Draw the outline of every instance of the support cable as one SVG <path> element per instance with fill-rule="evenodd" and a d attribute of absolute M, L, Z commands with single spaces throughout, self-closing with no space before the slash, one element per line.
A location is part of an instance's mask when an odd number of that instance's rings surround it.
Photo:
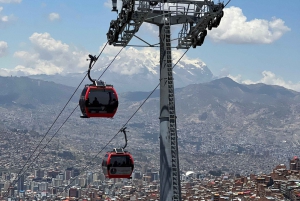
<path fill-rule="evenodd" d="M 50 142 L 56 135 L 59 131 L 64 125 L 71 116 L 75 111 L 79 105 L 77 105 L 70 114 L 65 120 L 63 123 L 53 135 L 49 140 L 40 151 L 33 160 L 27 167 L 27 169 L 25 169 L 23 174 L 21 176 L 26 172 L 33 163 L 39 156 L 42 152 L 48 145 Z"/>
<path fill-rule="evenodd" d="M 102 73 L 99 77 L 98 80 L 99 82 L 100 79 L 107 70 L 111 65 L 113 62 L 125 47 L 122 47 L 120 50 L 113 59 L 110 63 Z M 108 43 L 107 41 L 106 45 Z"/>
<path fill-rule="evenodd" d="M 40 151 L 38 154 L 30 164 L 31 165 L 28 165 L 26 170 L 20 175 L 25 166 L 34 153 L 41 143 L 46 136 L 47 135 L 54 124 L 55 122 L 52 125 L 38 145 L 34 151 L 21 170 L 18 174 L 18 179 L 13 182 L 14 183 L 8 186 L 14 185 L 13 186 L 20 180 L 21 176 L 25 174 L 25 173 L 41 153 L 47 146 L 58 132 L 70 117 L 72 115 L 79 105 L 77 105 L 72 112 L 63 123 L 60 127 L 50 139 L 47 143 Z M 62 112 L 70 101 L 82 83 L 88 74 L 87 72 L 85 76 L 83 79 L 80 83 L 79 85 L 74 92 L 69 100 L 66 104 L 62 111 L 61 111 L 59 115 L 56 119 L 57 120 Z M 124 46 L 117 54 L 113 59 L 111 63 L 107 66 L 103 73 L 102 73 L 98 79 L 99 81 L 101 77 L 102 77 L 106 70 L 110 67 L 112 63 L 120 53 L 123 50 Z M 92 68 L 95 64 L 97 60 L 102 53 L 106 46 L 107 46 L 108 42 L 107 42 L 91 67 Z M 9 189 L 6 191 L 8 191 L 7 194 L 9 193 Z"/>
<path fill-rule="evenodd" d="M 159 86 L 161 84 L 159 83 L 154 89 L 143 102 L 134 113 L 123 126 L 108 142 L 93 158 L 94 159 L 95 159 L 97 155 L 101 153 L 103 149 L 107 147 L 107 146 L 118 134 L 123 128 L 127 128 L 125 127 L 128 123 L 138 111 L 144 104 L 148 99 L 154 92 Z M 184 53 L 179 59 L 176 63 L 172 68 L 173 70 L 174 68 L 177 64 L 187 52 L 189 50 L 190 46 L 189 46 Z M 64 193 L 66 189 L 74 182 L 75 178 L 70 182 L 70 183 L 63 191 Z M 229 0 L 224 7 L 228 6 L 227 5 L 231 0 Z M 85 171 L 87 166 L 83 169 Z M 147 42 L 143 41 L 144 42 L 149 45 Z M 88 191 L 90 187 L 90 184 L 89 187 L 87 190 Z M 62 192 L 59 194 L 60 195 Z M 88 193 L 87 191 L 86 194 Z M 150 46 L 151 48 L 151 45 Z"/>
<path fill-rule="evenodd" d="M 25 170 L 24 169 L 25 167 L 29 161 L 33 156 L 36 151 L 39 147 L 44 139 L 45 139 L 49 132 L 52 128 L 62 113 L 65 109 L 68 104 L 71 100 L 80 86 L 82 82 L 83 82 L 87 75 L 87 73 L 82 80 L 79 85 L 69 99 L 63 108 L 54 121 L 43 137 L 38 144 L 25 163 L 22 168 L 19 172 L 17 176 L 18 179 L 13 181 L 13 183 L 9 185 L 8 190 L 8 194 L 9 192 L 9 187 L 13 186 L 20 180 L 21 176 L 25 174 L 25 173 L 33 162 L 34 162 L 37 157 L 34 158 L 30 164 L 30 166 L 29 164 Z M 40 154 L 43 149 L 41 149 L 38 155 Z M 25 171 L 22 173 L 23 169 Z M 48 141 L 47 145 L 50 141 Z"/>
<path fill-rule="evenodd" d="M 126 126 L 129 122 L 135 115 L 139 110 L 145 103 L 155 91 L 159 86 L 161 84 L 159 83 L 151 92 L 147 97 L 141 104 L 137 109 L 126 122 L 118 132 L 108 141 L 105 145 L 91 160 L 93 160 L 108 146 L 117 135 L 121 132 L 123 132 L 123 129 L 126 129 Z M 72 181 L 70 181 L 69 185 L 66 186 L 64 190 L 57 195 L 58 196 L 60 196 L 62 192 L 65 192 L 72 184 L 75 181 L 76 177 L 74 177 Z M 174 69 L 174 68 L 187 52 L 190 49 L 188 48 L 173 66 L 172 69 Z M 85 172 L 87 169 L 88 165 L 87 165 L 83 168 L 82 172 Z M 79 174 L 77 177 L 80 176 Z"/>
<path fill-rule="evenodd" d="M 225 4 L 224 8 L 225 7 L 229 4 L 231 0 L 227 0 L 229 1 Z"/>
<path fill-rule="evenodd" d="M 37 149 L 38 149 L 42 142 L 46 137 L 54 125 L 57 121 L 60 116 L 75 94 L 87 75 L 87 72 L 86 74 L 71 96 L 66 103 L 61 111 L 57 116 L 54 121 L 38 144 L 25 163 L 19 172 L 17 176 L 17 180 L 14 180 L 8 187 L 6 197 L 9 193 L 9 187 L 13 186 L 20 180 L 21 176 L 23 176 L 30 166 L 37 158 L 44 149 L 50 142 L 60 129 L 69 118 L 72 115 L 69 115 L 69 116 L 66 120 L 61 126 L 58 130 L 51 138 L 47 143 L 40 151 L 38 154 L 27 167 L 23 173 L 22 172 L 29 161 L 33 156 Z M 108 41 L 102 49 L 97 58 L 98 59 L 104 50 L 108 43 Z M 71 114 L 73 114 L 73 113 L 78 106 L 79 105 L 77 105 Z M 94 65 L 97 60 L 93 63 L 92 68 Z M 109 66 L 105 69 L 107 70 L 107 69 Z M 103 74 L 102 72 L 102 74 L 101 77 Z"/>
<path fill-rule="evenodd" d="M 26 171 L 30 166 L 37 158 L 44 149 L 50 142 L 53 138 L 66 122 L 69 118 L 74 112 L 78 106 L 78 104 L 75 108 L 57 131 L 50 139 L 47 143 L 40 151 L 38 154 L 27 168 L 22 174 L 22 172 L 27 164 L 41 144 L 60 116 L 73 97 L 80 86 L 86 77 L 88 75 L 86 74 L 78 86 L 65 105 L 52 124 L 45 134 L 27 160 L 21 169 L 18 174 L 18 179 L 13 181 L 13 183 L 9 185 L 7 191 L 7 195 L 9 192 L 9 187 L 14 186 L 16 182 L 18 182 L 22 175 L 24 175 Z M 158 87 L 161 84 L 158 84 L 136 111 L 123 126 L 122 128 L 124 128 L 142 106 L 154 92 Z M 113 60 L 106 68 L 103 73 L 102 73 L 98 79 L 99 80 L 109 67 L 123 49 L 124 47 L 118 52 L 118 53 Z M 92 66 L 93 67 L 97 60 L 98 59 L 105 48 L 107 46 L 108 42 L 107 42 L 100 53 L 95 61 Z M 180 58 L 173 67 L 174 68 L 175 66 L 181 59 L 186 53 L 189 49 L 189 47 L 186 51 Z M 110 143 L 116 136 L 121 130 L 119 130 L 108 143 Z M 94 158 L 105 148 L 108 144 L 96 154 Z M 229 0 L 224 7 L 228 6 L 227 5 L 231 0 Z"/>

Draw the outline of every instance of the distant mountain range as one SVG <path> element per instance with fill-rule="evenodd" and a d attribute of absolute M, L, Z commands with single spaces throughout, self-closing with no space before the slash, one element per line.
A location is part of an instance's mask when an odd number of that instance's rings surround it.
<path fill-rule="evenodd" d="M 221 159 L 223 165 L 233 170 L 241 171 L 237 165 L 231 163 L 221 154 L 229 154 L 231 158 L 236 156 L 237 152 L 253 157 L 251 160 L 256 160 L 256 155 L 272 154 L 268 160 L 271 165 L 275 165 L 290 156 L 297 155 L 300 150 L 300 93 L 278 86 L 262 84 L 245 85 L 237 83 L 226 77 L 199 84 L 192 84 L 182 88 L 175 88 L 177 124 L 179 147 L 182 158 L 181 163 L 188 166 L 198 160 L 207 160 L 203 168 L 210 169 L 212 163 L 216 165 Z M 80 146 L 85 150 L 95 151 L 109 138 L 113 135 L 130 119 L 127 126 L 130 131 L 129 140 L 129 147 L 133 153 L 149 155 L 155 159 L 159 155 L 155 154 L 159 149 L 158 139 L 159 131 L 159 90 L 156 90 L 136 114 L 137 109 L 150 92 L 119 92 L 119 107 L 114 119 L 79 119 L 80 113 L 78 108 L 65 125 L 58 136 L 64 145 L 78 151 Z M 25 130 L 42 134 L 46 131 L 74 92 L 76 88 L 52 82 L 33 79 L 26 77 L 0 77 L 0 128 Z M 59 124 L 71 113 L 78 103 L 79 95 L 82 89 L 81 87 L 58 120 Z M 245 160 L 242 166 L 249 170 L 258 167 L 256 162 Z M 113 141 L 109 147 L 123 145 L 123 140 L 119 136 L 119 140 Z M 258 170 L 263 170 L 267 168 L 263 163 Z M 79 141 L 84 145 L 73 144 Z M 214 154 L 219 154 L 218 158 L 214 158 Z M 53 126 L 57 128 L 60 124 Z M 209 155 L 209 159 L 204 157 Z"/>
<path fill-rule="evenodd" d="M 71 93 L 74 91 L 74 87 L 70 87 L 52 82 L 34 79 L 26 77 L 0 77 L 0 87 L 1 85 L 0 94 L 0 105 L 10 106 L 15 105 L 25 107 L 33 108 L 42 104 L 51 105 L 55 105 L 70 98 Z"/>
<path fill-rule="evenodd" d="M 137 91 L 149 91 L 153 89 L 159 82 L 159 65 L 156 60 L 146 59 L 141 59 L 137 58 L 127 63 L 116 61 L 106 70 L 101 79 L 109 84 L 113 84 L 116 89 L 120 92 Z M 174 69 L 174 73 L 175 87 L 183 87 L 192 84 L 207 82 L 213 80 L 213 74 L 206 65 L 202 62 L 197 60 L 193 61 L 181 60 Z M 66 75 L 32 75 L 27 77 L 48 81 L 51 81 L 69 86 L 77 87 L 85 75 L 87 73 L 70 73 Z M 92 70 L 91 75 L 92 79 L 98 79 L 105 69 L 105 67 Z M 90 83 L 87 77 L 83 84 Z M 109 64 L 105 61 L 104 66 L 106 66 Z M 136 66 L 137 69 L 135 69 L 131 66 Z M 104 62 L 103 60 L 98 62 Z"/>
<path fill-rule="evenodd" d="M 227 77 L 200 84 L 193 84 L 183 88 L 177 88 L 175 91 L 178 128 L 191 140 L 200 138 L 203 140 L 207 138 L 207 134 L 215 133 L 215 137 L 220 139 L 221 137 L 232 143 L 249 143 L 253 144 L 258 143 L 268 145 L 279 145 L 283 141 L 287 141 L 293 143 L 300 142 L 300 93 L 278 86 L 259 84 L 247 85 L 239 84 Z M 34 112 L 36 107 L 37 109 L 46 104 L 52 112 L 57 104 L 64 105 L 76 88 L 47 81 L 32 79 L 25 77 L 0 77 L 0 107 L 8 109 L 14 106 L 14 110 L 21 108 Z M 158 126 L 159 108 L 159 89 L 154 93 L 137 114 L 135 120 L 129 124 L 140 129 L 152 122 Z M 137 107 L 149 94 L 149 92 L 127 92 L 125 93 L 119 93 L 120 106 L 115 117 L 115 122 L 123 122 L 129 115 L 134 113 Z M 78 91 L 70 102 L 73 104 L 78 104 L 79 95 L 81 91 Z M 37 113 L 43 118 L 41 113 Z"/>

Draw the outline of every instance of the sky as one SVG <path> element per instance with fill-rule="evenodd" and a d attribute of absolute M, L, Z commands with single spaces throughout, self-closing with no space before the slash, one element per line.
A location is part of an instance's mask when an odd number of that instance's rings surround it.
<path fill-rule="evenodd" d="M 117 19 L 117 12 L 111 12 L 111 0 L 91 0 L 87 1 L 53 0 L 0 0 L 0 76 L 48 74 L 52 75 L 86 71 L 88 66 L 87 59 L 89 54 L 98 55 L 107 41 L 106 35 L 111 20 Z M 238 82 L 246 84 L 261 83 L 279 85 L 293 90 L 300 91 L 300 37 L 300 13 L 298 9 L 300 5 L 300 0 L 283 1 L 239 0 L 231 0 L 224 10 L 224 16 L 221 21 L 220 26 L 209 31 L 202 46 L 195 48 L 191 48 L 183 59 L 198 60 L 204 62 L 216 78 L 228 76 Z M 158 43 L 158 28 L 154 25 L 143 23 L 137 35 L 152 44 Z M 133 48 L 145 57 L 149 56 L 149 51 L 159 53 L 159 48 L 148 48 L 126 47 L 119 56 L 118 60 L 126 60 L 131 53 Z M 110 45 L 105 48 L 103 54 L 110 61 L 121 48 Z M 179 30 L 176 25 L 172 30 L 172 38 L 177 36 Z M 143 45 L 141 41 L 134 39 L 128 44 L 133 45 Z M 173 54 L 180 55 L 185 51 L 174 49 Z M 132 66 L 131 73 L 135 72 L 134 66 Z M 99 63 L 98 68 L 104 65 Z"/>

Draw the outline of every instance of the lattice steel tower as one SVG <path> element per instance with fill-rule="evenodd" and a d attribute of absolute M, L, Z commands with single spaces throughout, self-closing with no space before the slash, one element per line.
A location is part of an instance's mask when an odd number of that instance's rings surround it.
<path fill-rule="evenodd" d="M 182 28 L 178 34 L 178 42 L 177 49 L 187 49 L 191 47 L 195 48 L 202 45 L 207 34 L 207 29 L 210 30 L 214 27 L 218 27 L 223 16 L 224 3 L 215 3 L 210 0 L 151 0 L 122 0 L 122 7 L 118 15 L 117 20 L 112 20 L 107 35 L 108 41 L 110 45 L 119 46 L 127 46 L 134 35 L 139 29 L 143 22 L 154 24 L 159 27 L 160 55 L 160 149 L 160 201 L 181 201 L 181 191 L 177 135 L 176 122 L 175 101 L 172 62 L 171 41 L 171 25 L 182 24 Z M 117 11 L 117 0 L 112 0 L 113 6 L 113 11 Z M 150 47 L 155 47 L 144 40 L 136 36 Z"/>

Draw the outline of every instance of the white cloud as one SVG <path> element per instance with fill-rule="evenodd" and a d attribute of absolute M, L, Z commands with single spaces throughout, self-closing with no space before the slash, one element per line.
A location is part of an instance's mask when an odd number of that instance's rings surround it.
<path fill-rule="evenodd" d="M 262 83 L 270 85 L 276 85 L 280 86 L 300 92 L 300 82 L 296 83 L 292 83 L 291 81 L 285 81 L 284 79 L 277 76 L 273 73 L 269 71 L 263 71 L 262 73 L 262 77 L 260 80 L 256 81 L 252 81 L 248 79 L 247 80 L 243 80 L 241 75 L 234 76 L 230 75 L 227 76 L 239 83 L 246 84 L 251 84 Z"/>
<path fill-rule="evenodd" d="M 268 44 L 272 43 L 282 37 L 286 32 L 292 30 L 286 26 L 284 21 L 282 19 L 278 19 L 274 17 L 270 20 L 260 19 L 247 20 L 247 17 L 243 13 L 241 8 L 236 7 L 232 6 L 232 7 L 224 9 L 224 15 L 219 26 L 216 28 L 214 28 L 208 32 L 208 37 L 212 39 L 215 42 L 223 42 L 239 44 L 245 43 L 264 44 Z M 157 26 L 146 23 L 143 23 L 139 32 L 144 32 L 142 33 L 158 36 L 158 30 Z M 178 27 L 172 26 L 172 33 L 178 33 L 179 29 Z M 180 29 L 182 27 L 180 24 Z"/>
<path fill-rule="evenodd" d="M 63 44 L 61 41 L 55 40 L 55 39 L 51 37 L 49 33 L 42 33 L 44 34 L 38 33 L 34 33 L 29 39 L 36 49 L 40 51 L 44 51 L 48 53 L 50 53 L 50 52 L 56 55 L 69 51 L 69 47 L 67 44 Z"/>
<path fill-rule="evenodd" d="M 292 30 L 284 24 L 286 23 L 282 19 L 278 19 L 274 17 L 269 21 L 262 19 L 255 19 L 247 22 L 247 19 L 240 8 L 232 6 L 232 7 L 224 9 L 224 15 L 218 28 L 214 28 L 208 32 L 208 36 L 215 42 L 222 42 L 220 41 L 231 43 L 247 43 L 264 44 L 268 44 L 278 40 L 285 32 Z"/>
<path fill-rule="evenodd" d="M 21 0 L 0 0 L 0 3 L 20 3 L 23 1 Z"/>
<path fill-rule="evenodd" d="M 59 20 L 60 19 L 60 15 L 57 13 L 50 13 L 48 17 L 49 20 L 52 21 Z"/>
<path fill-rule="evenodd" d="M 2 22 L 7 22 L 8 20 L 8 16 L 3 16 L 1 19 Z"/>
<path fill-rule="evenodd" d="M 0 41 L 0 57 L 1 57 L 5 55 L 8 48 L 7 42 L 4 41 Z"/>
<path fill-rule="evenodd" d="M 33 33 L 29 38 L 31 46 L 28 51 L 18 51 L 14 53 L 14 57 L 20 61 L 16 67 L 12 69 L 0 69 L 0 75 L 27 75 L 46 74 L 51 75 L 56 74 L 79 73 L 87 71 L 89 63 L 87 60 L 89 52 L 80 50 L 76 47 L 72 47 L 67 44 L 55 39 L 48 33 Z M 159 72 L 159 67 L 160 53 L 158 48 L 142 48 L 138 49 L 131 47 L 127 48 L 124 48 L 112 65 L 109 69 L 109 71 L 123 74 L 124 75 L 132 75 L 150 71 L 153 75 L 157 75 Z M 103 70 L 112 60 L 120 50 L 122 48 L 107 45 L 99 59 L 96 63 L 93 69 L 98 70 Z M 200 68 L 203 63 L 200 59 L 192 59 L 185 56 L 180 61 L 186 64 L 194 64 L 196 68 Z M 182 55 L 184 51 L 178 50 L 172 52 L 173 62 L 174 64 Z M 181 62 L 176 66 L 179 68 L 183 68 L 184 66 Z M 100 46 L 100 51 L 101 51 L 104 45 Z"/>
<path fill-rule="evenodd" d="M 8 16 L 3 16 L 0 14 L 0 26 L 3 22 L 4 23 L 8 22 L 9 18 Z M 0 7 L 0 12 L 1 14 L 1 12 L 3 9 L 3 7 Z"/>
<path fill-rule="evenodd" d="M 20 63 L 19 65 L 12 69 L 0 69 L 0 75 L 25 75 L 48 74 L 48 75 L 60 73 L 64 74 L 72 72 L 83 72 L 87 70 L 87 64 L 86 59 L 88 54 L 87 52 L 78 50 L 76 47 L 72 47 L 62 42 L 51 37 L 49 33 L 33 33 L 29 38 L 33 47 L 31 51 L 18 51 L 14 53 L 14 57 L 19 59 Z"/>

